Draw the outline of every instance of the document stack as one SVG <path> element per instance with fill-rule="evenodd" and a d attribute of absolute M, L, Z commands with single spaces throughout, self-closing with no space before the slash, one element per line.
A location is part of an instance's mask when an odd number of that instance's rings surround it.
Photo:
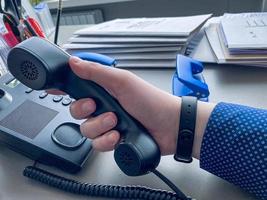
<path fill-rule="evenodd" d="M 267 30 L 267 13 L 243 13 L 241 14 L 226 14 L 222 16 L 218 23 L 213 23 L 205 30 L 208 41 L 212 49 L 218 63 L 240 64 L 243 65 L 258 66 L 267 67 L 267 36 L 266 38 Z"/>
<path fill-rule="evenodd" d="M 74 33 L 74 36 L 70 38 L 67 44 L 63 45 L 63 48 L 71 54 L 74 54 L 78 52 L 91 52 L 100 53 L 115 58 L 118 62 L 117 67 L 126 68 L 172 68 L 176 66 L 176 55 L 179 53 L 184 53 L 187 45 L 202 26 L 211 16 L 210 14 L 204 15 L 186 17 L 154 18 L 142 18 L 118 19 L 85 28 Z"/>

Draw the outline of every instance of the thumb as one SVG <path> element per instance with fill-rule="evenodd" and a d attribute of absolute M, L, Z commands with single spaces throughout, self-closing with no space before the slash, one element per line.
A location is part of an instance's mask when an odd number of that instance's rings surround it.
<path fill-rule="evenodd" d="M 74 56 L 70 58 L 69 63 L 72 70 L 76 75 L 83 79 L 90 80 L 105 88 L 107 90 L 115 97 L 118 95 L 115 95 L 121 92 L 119 90 L 123 88 L 122 86 L 125 86 L 125 82 L 127 81 L 129 74 L 124 70 L 119 69 L 102 65 L 94 62 L 88 62 Z"/>

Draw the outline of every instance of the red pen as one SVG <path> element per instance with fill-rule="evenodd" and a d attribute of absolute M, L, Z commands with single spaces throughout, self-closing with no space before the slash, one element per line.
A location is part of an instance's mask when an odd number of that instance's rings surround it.
<path fill-rule="evenodd" d="M 46 38 L 46 37 L 40 25 L 39 24 L 34 18 L 28 17 L 27 19 L 30 24 L 35 31 L 39 37 Z"/>

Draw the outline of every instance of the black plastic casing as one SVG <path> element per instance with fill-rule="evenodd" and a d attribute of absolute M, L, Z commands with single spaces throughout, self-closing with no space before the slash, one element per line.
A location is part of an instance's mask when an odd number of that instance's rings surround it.
<path fill-rule="evenodd" d="M 69 111 L 69 106 L 64 106 L 60 103 L 53 102 L 53 96 L 49 95 L 43 99 L 38 96 L 45 91 L 33 91 L 29 93 L 25 93 L 29 88 L 20 83 L 13 89 L 6 84 L 15 79 L 11 74 L 8 73 L 0 77 L 0 91 L 4 92 L 4 94 L 0 99 L 0 142 L 13 150 L 30 158 L 31 159 L 43 164 L 54 166 L 70 173 L 77 173 L 82 169 L 89 156 L 92 151 L 92 147 L 91 140 L 87 139 L 77 148 L 69 149 L 62 148 L 51 139 L 51 135 L 58 126 L 67 122 L 70 123 L 79 124 L 82 122 L 72 118 L 68 111 Z M 42 107 L 45 111 L 47 109 L 57 113 L 34 138 L 25 137 L 25 132 L 12 130 L 3 125 L 3 123 L 12 113 L 17 111 L 25 102 L 29 102 L 27 105 L 35 104 Z M 36 113 L 30 108 L 24 111 L 33 116 L 38 114 L 40 115 L 44 115 L 44 113 Z M 9 123 L 15 124 L 12 126 L 17 126 L 18 121 L 13 120 Z M 25 124 L 32 124 L 31 119 L 25 118 L 24 120 L 30 120 Z M 28 129 L 28 127 L 21 127 L 21 129 Z"/>
<path fill-rule="evenodd" d="M 107 112 L 114 112 L 118 118 L 116 129 L 122 134 L 121 141 L 116 147 L 114 154 L 115 160 L 122 171 L 129 176 L 136 176 L 145 174 L 151 171 L 157 167 L 160 161 L 161 154 L 158 146 L 154 140 L 143 126 L 125 111 L 120 105 L 105 89 L 93 82 L 88 80 L 84 80 L 80 78 L 71 71 L 68 63 L 70 55 L 55 45 L 43 39 L 33 37 L 21 43 L 11 50 L 8 56 L 8 67 L 11 73 L 20 81 L 27 86 L 35 90 L 54 89 L 58 89 L 64 91 L 76 100 L 84 98 L 93 98 L 97 104 L 97 109 L 94 115 L 98 115 Z"/>

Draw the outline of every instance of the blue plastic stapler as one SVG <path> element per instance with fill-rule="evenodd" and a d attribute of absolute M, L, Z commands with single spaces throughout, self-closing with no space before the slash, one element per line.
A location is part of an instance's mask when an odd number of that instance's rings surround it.
<path fill-rule="evenodd" d="M 173 94 L 177 96 L 194 96 L 198 98 L 198 100 L 204 101 L 208 101 L 209 91 L 208 86 L 206 83 L 202 73 L 203 69 L 203 65 L 200 62 L 185 56 L 181 55 L 177 55 L 176 70 L 176 71 L 173 77 L 173 82 L 172 86 L 173 90 Z"/>
<path fill-rule="evenodd" d="M 116 60 L 110 57 L 106 56 L 102 54 L 93 53 L 81 52 L 79 53 L 74 54 L 72 55 L 80 58 L 81 58 L 81 59 L 93 62 L 96 62 L 107 66 L 111 66 L 111 67 L 116 65 Z"/>

